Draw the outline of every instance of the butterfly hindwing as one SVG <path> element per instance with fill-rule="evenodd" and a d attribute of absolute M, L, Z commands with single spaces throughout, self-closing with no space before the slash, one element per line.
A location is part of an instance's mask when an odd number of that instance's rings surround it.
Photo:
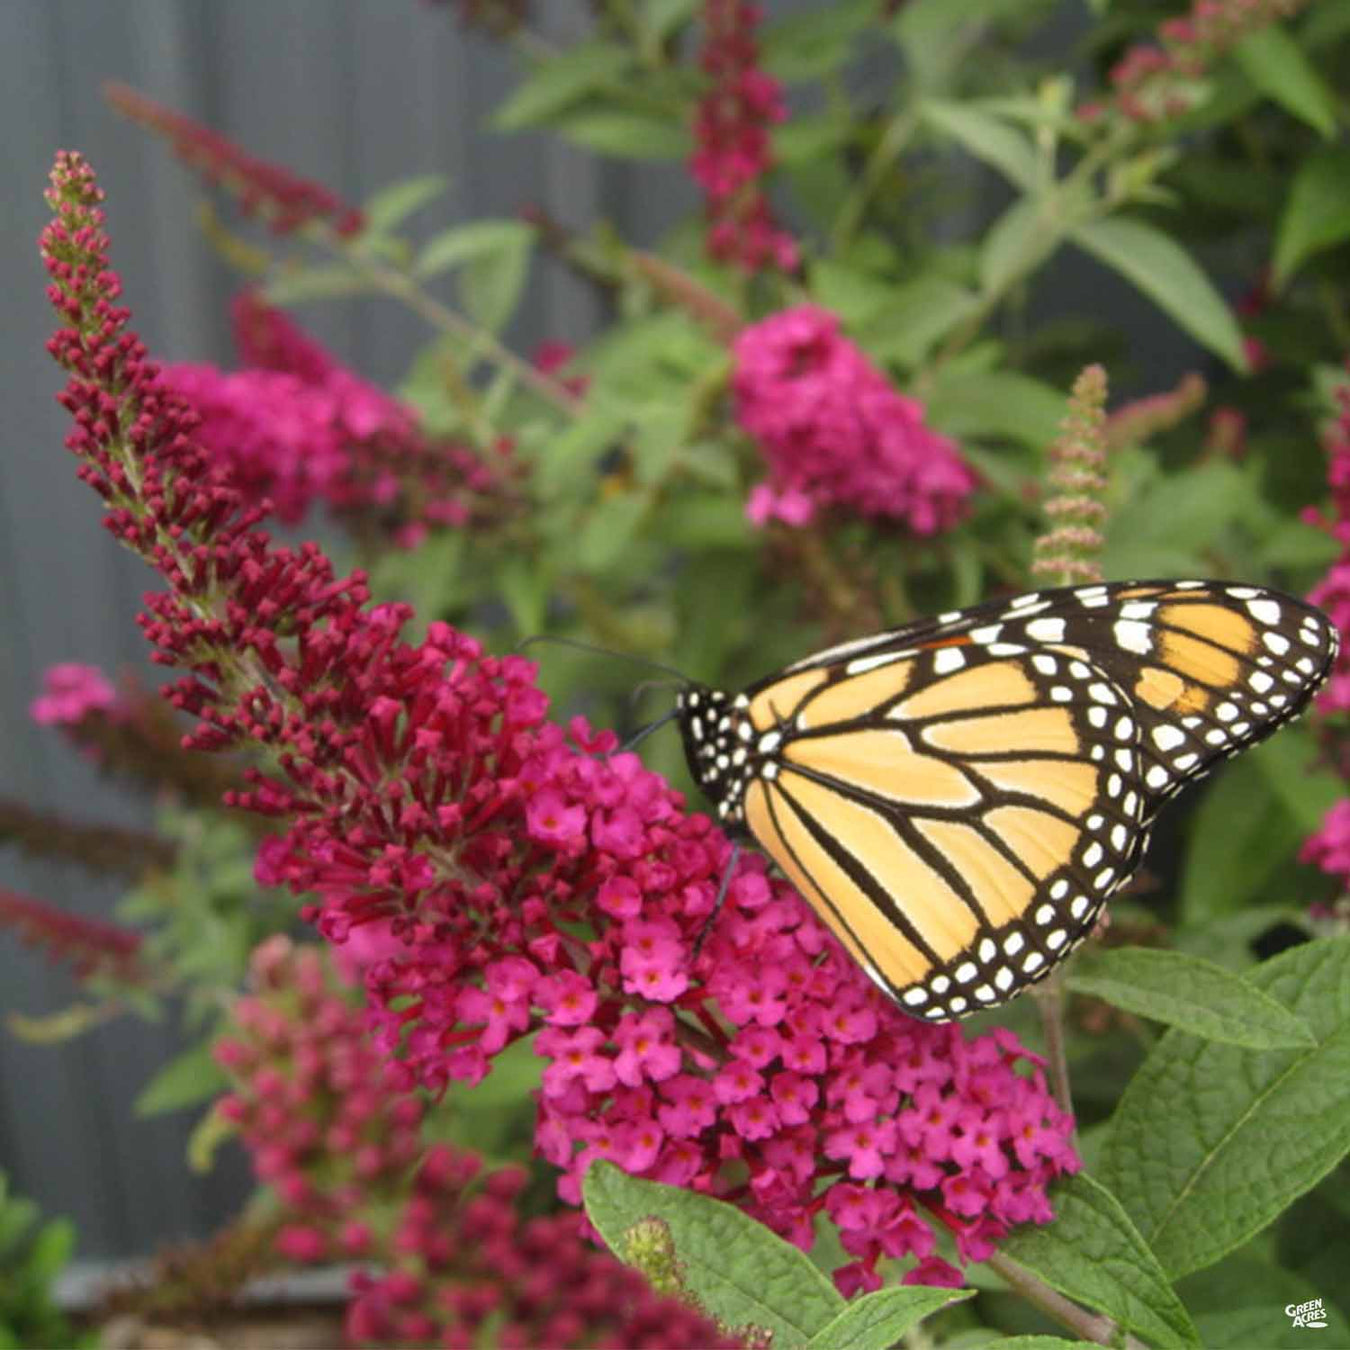
<path fill-rule="evenodd" d="M 735 696 L 698 689 L 681 698 L 681 720 L 692 770 L 726 822 L 746 827 L 876 981 L 914 1015 L 940 1022 L 1004 1002 L 1049 972 L 1091 928 L 1103 902 L 1139 865 L 1151 820 L 1162 801 L 1222 758 L 1255 742 L 1302 709 L 1335 660 L 1336 634 L 1322 614 L 1299 601 L 1256 587 L 1165 580 L 1047 590 L 944 615 L 817 653 Z"/>

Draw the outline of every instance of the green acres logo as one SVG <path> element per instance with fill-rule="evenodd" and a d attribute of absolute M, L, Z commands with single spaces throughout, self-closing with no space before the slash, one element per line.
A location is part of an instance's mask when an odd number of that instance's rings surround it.
<path fill-rule="evenodd" d="M 1285 1314 L 1290 1317 L 1292 1328 L 1323 1328 L 1327 1326 L 1322 1299 L 1318 1298 L 1296 1305 L 1286 1305 Z"/>

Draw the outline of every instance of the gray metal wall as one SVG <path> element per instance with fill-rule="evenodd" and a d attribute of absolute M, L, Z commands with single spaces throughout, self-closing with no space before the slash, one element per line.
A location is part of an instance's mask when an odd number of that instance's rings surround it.
<path fill-rule="evenodd" d="M 0 633 L 0 792 L 93 821 L 144 824 L 147 809 L 105 782 L 52 732 L 33 726 L 25 711 L 47 666 L 65 659 L 149 671 L 134 616 L 151 574 L 98 528 L 96 500 L 74 479 L 74 460 L 63 450 L 64 416 L 52 399 L 61 382 L 42 346 L 52 326 L 35 240 L 45 218 L 41 192 L 56 147 L 78 148 L 90 156 L 108 196 L 115 255 L 139 329 L 161 358 L 232 361 L 225 307 L 234 282 L 193 226 L 196 184 L 164 147 L 108 110 L 98 92 L 104 79 L 118 78 L 358 200 L 387 181 L 430 171 L 446 173 L 454 185 L 444 205 L 427 210 L 428 229 L 541 201 L 564 220 L 589 221 L 603 190 L 610 213 L 649 239 L 691 199 L 664 200 L 648 180 L 633 194 L 627 176 L 539 137 L 488 137 L 483 118 L 511 79 L 512 56 L 495 44 L 462 32 L 446 6 L 396 0 L 0 0 L 0 255 L 6 310 L 0 334 Z M 143 1253 L 174 1237 L 208 1230 L 243 1194 L 242 1159 L 205 1182 L 188 1175 L 182 1151 L 191 1116 L 135 1121 L 129 1104 L 150 1073 L 174 1049 L 171 1031 L 127 1020 L 60 1047 L 31 1047 L 0 1030 L 0 1163 L 17 1189 L 78 1220 L 84 1258 Z M 391 302 L 314 309 L 314 326 L 352 366 L 385 383 L 398 378 L 427 332 Z M 589 295 L 554 266 L 543 266 L 513 335 L 522 351 L 546 337 L 583 338 L 594 317 Z M 0 884 L 58 901 L 85 915 L 107 914 L 117 892 L 72 868 L 32 864 L 2 850 Z M 0 1009 L 40 1013 L 68 1005 L 76 986 L 0 934 Z M 560 38 L 583 6 L 569 0 L 547 0 L 543 19 Z"/>

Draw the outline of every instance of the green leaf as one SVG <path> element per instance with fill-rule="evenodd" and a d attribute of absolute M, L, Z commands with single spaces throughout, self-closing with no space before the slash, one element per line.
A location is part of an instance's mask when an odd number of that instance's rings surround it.
<path fill-rule="evenodd" d="M 396 600 L 411 604 L 423 620 L 446 614 L 465 599 L 466 583 L 481 579 L 479 568 L 464 566 L 471 544 L 464 531 L 444 529 L 434 531 L 414 550 L 392 550 L 379 557 L 370 567 L 372 592 L 381 599 Z"/>
<path fill-rule="evenodd" d="M 633 112 L 580 111 L 569 115 L 556 123 L 556 129 L 565 138 L 600 154 L 623 158 L 648 159 L 683 159 L 689 154 L 690 144 L 687 130 L 672 119 Z"/>
<path fill-rule="evenodd" d="M 722 493 L 699 493 L 683 495 L 665 504 L 650 523 L 651 531 L 669 544 L 693 550 L 720 549 L 749 549 L 754 542 L 754 534 L 746 518 L 743 503 Z"/>
<path fill-rule="evenodd" d="M 600 572 L 619 561 L 651 506 L 646 494 L 626 491 L 599 501 L 589 513 L 577 541 L 577 563 L 586 572 Z"/>
<path fill-rule="evenodd" d="M 517 221 L 483 220 L 453 227 L 436 234 L 424 245 L 413 267 L 414 274 L 420 279 L 426 279 L 448 269 L 494 254 L 529 247 L 534 234 L 529 226 Z"/>
<path fill-rule="evenodd" d="M 457 284 L 464 307 L 477 322 L 494 333 L 508 320 L 519 299 L 527 276 L 534 237 L 534 229 L 520 221 L 485 220 L 454 227 L 436 235 L 425 244 L 414 265 L 414 274 L 422 280 L 454 267 L 458 269 Z"/>
<path fill-rule="evenodd" d="M 1193 819 L 1183 872 L 1180 907 L 1185 922 L 1196 925 L 1235 911 L 1262 892 L 1275 870 L 1294 856 L 1302 840 L 1317 829 L 1330 806 L 1344 794 L 1340 781 L 1329 769 L 1317 766 L 1318 750 L 1306 725 L 1294 725 L 1250 751 L 1237 763 L 1229 766 L 1205 795 Z"/>
<path fill-rule="evenodd" d="M 1350 1149 L 1350 1113 L 1346 1110 L 1344 1084 L 1350 1080 L 1350 937 L 1314 940 L 1271 959 L 1249 975 L 1250 981 L 1307 1022 L 1318 1042 L 1310 1049 L 1253 1051 L 1202 1040 L 1175 1029 L 1165 1034 L 1132 1079 L 1115 1114 L 1101 1157 L 1102 1179 L 1112 1187 L 1173 1279 L 1211 1264 L 1252 1237 L 1331 1170 Z"/>
<path fill-rule="evenodd" d="M 391 231 L 406 218 L 444 192 L 448 186 L 447 177 L 437 174 L 428 174 L 399 181 L 388 185 L 371 196 L 362 208 L 368 229 L 374 232 Z"/>
<path fill-rule="evenodd" d="M 1002 1252 L 1062 1293 L 1107 1314 L 1125 1327 L 1162 1345 L 1200 1345 L 1199 1336 L 1184 1307 L 1171 1288 L 1165 1272 L 1119 1201 L 1105 1186 L 1082 1172 L 1057 1184 L 1051 1195 L 1056 1221 L 1046 1226 L 1021 1228 L 1003 1243 Z"/>
<path fill-rule="evenodd" d="M 1070 966 L 1067 978 L 1070 989 L 1101 998 L 1122 1010 L 1180 1027 L 1204 1039 L 1256 1049 L 1269 1049 L 1314 1045 L 1316 1041 L 1306 1024 L 1241 976 L 1207 960 L 1173 951 L 1125 947 L 1102 950 L 1085 950 Z"/>
<path fill-rule="evenodd" d="M 507 558 L 496 577 L 502 603 L 506 606 L 519 636 L 528 636 L 544 631 L 550 579 L 537 560 L 522 553 Z"/>
<path fill-rule="evenodd" d="M 1009 455 L 1005 446 L 994 450 L 966 439 L 960 446 L 961 455 L 977 473 L 984 487 L 1008 499 L 1025 499 L 1038 488 L 1040 477 L 1026 454 Z M 961 599 L 953 601 L 955 607 L 966 607 L 982 599 L 984 587 L 983 568 L 975 554 L 963 552 L 953 556 L 954 582 L 959 582 Z"/>
<path fill-rule="evenodd" d="M 1086 252 L 1127 279 L 1152 300 L 1184 330 L 1230 363 L 1234 370 L 1244 374 L 1247 368 L 1240 329 L 1226 302 L 1189 254 L 1165 233 L 1141 221 L 1118 216 L 1072 227 L 1068 236 Z"/>
<path fill-rule="evenodd" d="M 1337 541 L 1326 531 L 1296 519 L 1281 521 L 1261 543 L 1260 555 L 1264 564 L 1272 568 L 1306 568 L 1317 572 L 1326 571 L 1339 554 L 1340 547 Z"/>
<path fill-rule="evenodd" d="M 107 1021 L 114 1012 L 113 1005 L 78 1003 L 51 1013 L 34 1016 L 12 1011 L 5 1015 L 5 1028 L 21 1040 L 36 1044 L 51 1044 L 67 1040 L 83 1034 Z"/>
<path fill-rule="evenodd" d="M 836 0 L 824 8 L 792 16 L 766 26 L 760 38 L 760 62 L 764 69 L 779 79 L 791 82 L 811 80 L 828 74 L 848 60 L 854 40 L 875 19 L 876 5 L 869 0 Z"/>
<path fill-rule="evenodd" d="M 229 1085 L 230 1078 L 212 1057 L 212 1041 L 206 1041 L 177 1055 L 158 1071 L 137 1097 L 134 1108 L 137 1115 L 143 1117 L 156 1115 L 196 1105 L 217 1095 Z"/>
<path fill-rule="evenodd" d="M 190 1133 L 187 1148 L 187 1157 L 189 1168 L 194 1174 L 203 1175 L 210 1172 L 214 1164 L 216 1152 L 221 1145 L 237 1133 L 237 1127 L 216 1110 L 210 1110 L 199 1120 Z"/>
<path fill-rule="evenodd" d="M 1279 734 L 1254 749 L 1250 757 L 1272 790 L 1303 834 L 1310 834 L 1319 829 L 1326 814 L 1345 794 L 1343 780 L 1324 763 L 1324 753 L 1307 723 L 1284 727 Z"/>
<path fill-rule="evenodd" d="M 25 1259 L 28 1277 L 44 1289 L 57 1277 L 69 1262 L 76 1246 L 77 1236 L 74 1223 L 68 1218 L 55 1218 L 44 1223 L 34 1239 Z"/>
<path fill-rule="evenodd" d="M 1258 895 L 1281 861 L 1293 856 L 1306 834 L 1277 800 L 1252 753 L 1226 768 L 1212 787 L 1207 790 L 1193 818 L 1183 866 L 1178 906 L 1184 922 L 1195 926 L 1236 911 Z"/>
<path fill-rule="evenodd" d="M 659 40 L 666 38 L 680 26 L 691 20 L 700 7 L 702 0 L 645 0 L 642 15 L 642 21 L 646 31 Z"/>
<path fill-rule="evenodd" d="M 929 125 L 960 143 L 970 154 L 998 170 L 1015 185 L 1031 193 L 1040 185 L 1039 163 L 1032 142 L 1019 130 L 972 104 L 925 98 L 919 105 L 919 113 Z"/>
<path fill-rule="evenodd" d="M 1305 261 L 1314 254 L 1350 240 L 1350 147 L 1332 147 L 1319 150 L 1304 161 L 1294 176 L 1285 206 L 1276 230 L 1273 265 L 1274 284 L 1281 288 Z"/>
<path fill-rule="evenodd" d="M 890 286 L 871 273 L 828 260 L 821 260 L 811 264 L 809 276 L 811 295 L 822 305 L 838 314 L 846 325 L 859 325 L 891 306 L 894 293 Z"/>
<path fill-rule="evenodd" d="M 1300 40 L 1314 50 L 1325 50 L 1337 43 L 1350 32 L 1350 8 L 1339 5 L 1316 5 L 1311 7 L 1300 29 Z"/>
<path fill-rule="evenodd" d="M 626 429 L 628 419 L 616 408 L 611 408 L 597 400 L 588 400 L 583 414 L 561 433 L 546 440 L 535 470 L 535 482 L 540 495 L 545 499 L 561 493 L 586 494 L 592 490 L 597 461 L 602 453 L 612 447 Z"/>
<path fill-rule="evenodd" d="M 1140 452 L 1148 469 L 1146 480 L 1113 510 L 1103 565 L 1108 576 L 1168 575 L 1167 550 L 1183 549 L 1186 556 L 1194 556 L 1214 545 L 1235 522 L 1244 518 L 1255 495 L 1253 483 L 1231 462 L 1218 459 L 1177 474 L 1165 475 L 1156 470 L 1156 460 L 1147 452 Z"/>
<path fill-rule="evenodd" d="M 1323 1297 L 1329 1337 L 1316 1337 L 1315 1344 L 1350 1346 L 1350 1325 L 1326 1295 L 1332 1291 L 1318 1289 L 1296 1273 L 1267 1264 L 1243 1251 L 1208 1270 L 1188 1276 L 1177 1285 L 1177 1291 L 1191 1311 L 1207 1350 L 1249 1350 L 1256 1345 L 1265 1350 L 1301 1350 L 1309 1343 L 1308 1328 L 1295 1328 L 1283 1309 Z"/>
<path fill-rule="evenodd" d="M 1057 246 L 1059 238 L 1042 217 L 1041 203 L 1037 198 L 1026 196 L 1015 201 L 989 229 L 980 252 L 979 267 L 981 288 L 986 295 L 1001 295 L 1015 279 L 1027 274 Z"/>
<path fill-rule="evenodd" d="M 691 409 L 687 404 L 672 400 L 655 400 L 634 409 L 634 428 L 628 446 L 636 481 L 644 487 L 660 483 L 670 471 L 688 437 Z"/>
<path fill-rule="evenodd" d="M 795 115 L 789 120 L 774 127 L 771 133 L 774 163 L 782 165 L 790 165 L 811 160 L 835 150 L 848 141 L 853 129 L 851 121 L 839 111 L 831 110 L 824 113 Z"/>
<path fill-rule="evenodd" d="M 1081 1347 L 1085 1342 L 1078 1340 L 1072 1341 L 1053 1336 L 1029 1334 L 1009 1337 L 1000 1337 L 988 1343 L 997 1346 L 997 1350 L 1061 1350 L 1065 1346 Z"/>
<path fill-rule="evenodd" d="M 837 1317 L 813 1336 L 805 1350 L 890 1350 L 921 1320 L 945 1307 L 973 1296 L 974 1290 L 942 1290 L 914 1287 L 888 1287 L 852 1300 Z"/>
<path fill-rule="evenodd" d="M 538 124 L 597 90 L 610 86 L 624 77 L 632 66 L 634 57 L 630 48 L 616 44 L 596 42 L 571 47 L 565 55 L 540 62 L 495 111 L 492 122 L 501 131 L 514 131 Z"/>
<path fill-rule="evenodd" d="M 598 1161 L 588 1169 L 582 1186 L 586 1215 L 615 1254 L 624 1252 L 624 1233 L 635 1224 L 654 1215 L 667 1224 L 688 1287 L 711 1316 L 731 1327 L 754 1326 L 769 1329 L 777 1345 L 792 1346 L 808 1342 L 844 1310 L 844 1299 L 804 1253 L 732 1205 L 677 1187 L 631 1177 L 610 1163 Z"/>
<path fill-rule="evenodd" d="M 1289 31 L 1278 23 L 1269 23 L 1241 40 L 1233 50 L 1233 56 L 1247 77 L 1262 93 L 1311 126 L 1329 141 L 1336 135 L 1337 113 L 1336 96 L 1319 74 Z"/>
<path fill-rule="evenodd" d="M 1033 378 L 1010 371 L 964 373 L 943 371 L 931 387 L 926 401 L 927 421 L 956 437 L 1006 436 L 1040 451 L 1055 439 L 1066 409 L 1063 393 Z"/>
<path fill-rule="evenodd" d="M 866 324 L 860 326 L 859 336 L 868 350 L 882 360 L 894 361 L 907 368 L 918 366 L 924 361 L 935 344 L 958 324 L 978 309 L 979 300 L 973 291 L 946 277 L 934 273 L 919 277 L 890 291 L 887 307 Z"/>
<path fill-rule="evenodd" d="M 288 268 L 269 276 L 264 287 L 265 297 L 270 303 L 282 307 L 314 300 L 347 298 L 369 291 L 370 285 L 361 273 L 343 264 L 311 265 Z"/>
<path fill-rule="evenodd" d="M 918 89 L 929 91 L 942 87 L 959 66 L 963 56 L 977 44 L 990 24 L 1005 16 L 1013 16 L 1027 9 L 1027 0 L 907 0 L 893 21 L 893 34 L 903 50 Z"/>

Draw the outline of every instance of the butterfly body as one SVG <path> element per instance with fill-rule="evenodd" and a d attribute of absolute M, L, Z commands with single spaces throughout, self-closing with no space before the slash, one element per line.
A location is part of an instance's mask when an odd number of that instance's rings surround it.
<path fill-rule="evenodd" d="M 769 854 L 878 985 L 914 1016 L 942 1022 L 1003 1003 L 1050 972 L 1093 928 L 1102 905 L 1138 868 L 1156 811 L 1173 793 L 1299 713 L 1329 672 L 1337 650 L 1336 631 L 1316 609 L 1273 591 L 1221 582 L 1124 582 L 1048 590 L 942 615 L 816 653 L 738 693 L 691 685 L 679 696 L 679 721 L 692 774 L 726 828 L 747 833 Z"/>

